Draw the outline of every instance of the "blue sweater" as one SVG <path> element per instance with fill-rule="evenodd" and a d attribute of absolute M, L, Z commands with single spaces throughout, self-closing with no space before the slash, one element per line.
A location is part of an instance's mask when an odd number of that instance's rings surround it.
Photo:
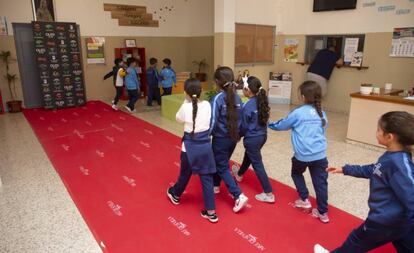
<path fill-rule="evenodd" d="M 176 74 L 174 70 L 170 67 L 164 67 L 160 72 L 160 77 L 162 85 L 162 87 L 166 88 L 170 88 L 177 82 L 176 79 Z"/>
<path fill-rule="evenodd" d="M 126 73 L 127 71 L 127 75 L 125 77 L 125 85 L 128 90 L 135 90 L 139 89 L 139 81 L 136 69 L 133 67 L 128 67 Z"/>
<path fill-rule="evenodd" d="M 343 174 L 351 176 L 370 179 L 370 194 L 368 202 L 370 209 L 367 219 L 374 222 L 384 225 L 396 227 L 414 226 L 414 165 L 409 154 L 405 152 L 386 152 L 379 158 L 378 163 L 364 166 L 350 165 L 343 166 Z"/>
<path fill-rule="evenodd" d="M 257 97 L 255 96 L 249 99 L 244 105 L 243 103 L 242 112 L 241 135 L 248 138 L 249 137 L 253 137 L 265 135 L 267 134 L 267 126 L 262 126 L 259 124 L 258 105 Z"/>
<path fill-rule="evenodd" d="M 149 87 L 153 87 L 158 88 L 159 82 L 159 77 L 158 71 L 157 69 L 153 67 L 149 67 L 146 72 L 147 78 L 147 83 Z"/>
<path fill-rule="evenodd" d="M 229 134 L 227 126 L 227 111 L 226 100 L 227 92 L 222 91 L 213 97 L 211 102 L 212 106 L 212 110 L 211 125 L 210 129 L 212 136 L 217 137 L 229 137 Z M 241 108 L 242 102 L 239 96 L 235 93 L 235 102 L 236 108 L 238 115 L 238 130 L 241 126 Z"/>
<path fill-rule="evenodd" d="M 327 144 L 325 135 L 326 129 L 326 124 L 323 128 L 321 119 L 313 105 L 305 104 L 290 112 L 287 117 L 276 122 L 272 122 L 268 125 L 270 129 L 279 131 L 292 129 L 291 139 L 294 151 L 294 157 L 300 161 L 309 162 L 326 158 L 326 154 Z M 327 118 L 325 112 L 322 113 L 327 123 Z"/>

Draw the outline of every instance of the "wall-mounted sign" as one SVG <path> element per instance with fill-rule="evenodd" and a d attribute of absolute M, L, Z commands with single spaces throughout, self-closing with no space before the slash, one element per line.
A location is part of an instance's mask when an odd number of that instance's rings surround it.
<path fill-rule="evenodd" d="M 284 52 L 284 61 L 287 62 L 297 62 L 298 60 L 298 47 L 299 41 L 296 39 L 285 39 Z"/>
<path fill-rule="evenodd" d="M 104 64 L 105 62 L 104 46 L 105 42 L 105 38 L 103 37 L 90 37 L 85 39 L 86 43 L 87 55 L 87 63 L 90 64 Z"/>
<path fill-rule="evenodd" d="M 119 26 L 130 26 L 153 27 L 159 27 L 159 21 L 153 19 L 153 14 L 147 12 L 146 6 L 127 5 L 117 4 L 104 4 L 104 11 L 111 11 L 111 18 L 118 19 Z"/>

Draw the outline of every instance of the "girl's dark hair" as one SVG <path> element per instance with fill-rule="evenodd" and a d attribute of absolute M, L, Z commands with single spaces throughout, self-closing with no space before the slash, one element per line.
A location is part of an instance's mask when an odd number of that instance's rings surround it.
<path fill-rule="evenodd" d="M 152 65 L 153 65 L 159 61 L 155 58 L 150 58 L 149 62 L 151 66 Z"/>
<path fill-rule="evenodd" d="M 122 63 L 122 58 L 116 58 L 114 61 L 114 65 L 118 66 L 121 61 Z"/>
<path fill-rule="evenodd" d="M 170 66 L 172 62 L 171 61 L 169 58 L 165 58 L 164 60 L 163 58 L 163 63 L 169 66 Z"/>
<path fill-rule="evenodd" d="M 326 126 L 326 121 L 323 115 L 322 110 L 321 99 L 322 101 L 322 91 L 321 86 L 317 83 L 313 81 L 305 81 L 305 82 L 301 84 L 299 88 L 300 94 L 304 96 L 305 99 L 305 103 L 309 104 L 313 104 L 322 122 L 322 126 Z"/>
<path fill-rule="evenodd" d="M 394 111 L 383 114 L 379 121 L 379 126 L 383 131 L 385 133 L 394 134 L 396 137 L 398 142 L 404 147 L 404 151 L 411 153 L 412 151 L 411 146 L 414 145 L 414 115 L 404 111 Z"/>
<path fill-rule="evenodd" d="M 198 108 L 198 100 L 200 97 L 202 89 L 201 84 L 199 80 L 194 78 L 190 78 L 185 81 L 184 85 L 184 89 L 187 95 L 190 96 L 192 102 L 193 112 L 193 118 L 192 116 L 193 122 L 193 129 L 191 133 L 192 138 L 194 135 L 195 125 Z"/>
<path fill-rule="evenodd" d="M 270 116 L 270 109 L 267 94 L 260 81 L 257 77 L 251 76 L 247 78 L 247 81 L 249 90 L 254 94 L 257 96 L 257 107 L 259 119 L 259 125 L 263 126 L 267 126 L 268 121 Z"/>
<path fill-rule="evenodd" d="M 238 125 L 238 117 L 237 108 L 235 97 L 236 96 L 235 87 L 237 84 L 234 83 L 234 74 L 231 68 L 224 66 L 217 68 L 214 74 L 214 77 L 218 86 L 226 92 L 226 100 L 225 98 L 227 109 L 227 127 L 229 131 L 230 138 L 235 141 L 237 141 L 240 139 Z"/>
<path fill-rule="evenodd" d="M 127 66 L 129 67 L 132 63 L 136 62 L 136 59 L 131 57 L 127 59 Z"/>

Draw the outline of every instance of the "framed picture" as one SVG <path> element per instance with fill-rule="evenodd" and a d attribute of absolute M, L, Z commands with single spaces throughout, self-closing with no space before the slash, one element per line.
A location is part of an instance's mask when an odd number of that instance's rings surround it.
<path fill-rule="evenodd" d="M 136 47 L 136 40 L 134 39 L 126 39 L 125 42 L 126 47 Z"/>
<path fill-rule="evenodd" d="M 52 22 L 56 21 L 55 12 L 54 0 L 30 0 L 32 1 L 32 5 L 34 21 L 45 21 Z"/>

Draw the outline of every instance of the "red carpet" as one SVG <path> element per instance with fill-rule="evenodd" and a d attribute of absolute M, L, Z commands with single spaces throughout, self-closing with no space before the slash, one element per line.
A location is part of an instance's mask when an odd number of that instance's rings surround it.
<path fill-rule="evenodd" d="M 217 195 L 217 211 L 220 220 L 218 224 L 212 224 L 201 218 L 199 213 L 203 206 L 199 181 L 196 176 L 192 179 L 186 193 L 182 197 L 180 206 L 173 206 L 166 197 L 166 188 L 177 178 L 179 167 L 180 138 L 141 120 L 121 112 L 115 112 L 107 105 L 101 102 L 90 102 L 84 107 L 56 111 L 34 110 L 25 110 L 24 114 L 31 125 L 81 213 L 96 239 L 104 252 L 119 253 L 154 252 L 286 252 L 313 253 L 313 245 L 317 242 L 330 249 L 341 244 L 351 230 L 360 224 L 361 220 L 334 207 L 330 207 L 331 223 L 325 225 L 308 215 L 293 208 L 290 203 L 297 198 L 296 190 L 272 180 L 277 198 L 275 206 L 254 201 L 254 195 L 262 190 L 254 174 L 249 170 L 240 186 L 250 200 L 248 208 L 237 214 L 232 213 L 233 200 L 228 196 L 225 186 L 221 187 L 222 192 Z M 372 252 L 396 252 L 388 246 Z"/>

